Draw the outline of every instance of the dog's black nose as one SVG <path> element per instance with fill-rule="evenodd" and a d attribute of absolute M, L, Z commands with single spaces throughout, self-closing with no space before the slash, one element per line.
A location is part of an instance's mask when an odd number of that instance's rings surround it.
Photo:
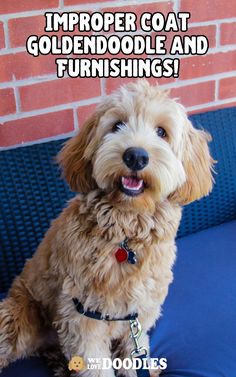
<path fill-rule="evenodd" d="M 134 171 L 142 170 L 147 165 L 149 161 L 149 157 L 148 154 L 145 149 L 141 148 L 139 148 L 131 147 L 126 150 L 123 155 L 123 160 L 127 167 Z"/>

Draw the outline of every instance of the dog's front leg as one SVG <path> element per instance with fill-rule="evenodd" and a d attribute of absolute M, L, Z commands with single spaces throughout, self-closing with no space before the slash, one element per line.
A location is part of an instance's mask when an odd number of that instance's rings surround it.
<path fill-rule="evenodd" d="M 123 360 L 127 358 L 131 359 L 131 353 L 134 349 L 135 347 L 133 339 L 130 337 L 130 333 L 126 332 L 122 338 L 118 343 L 116 348 L 114 350 L 112 356 L 113 359 L 117 358 L 121 358 Z M 137 377 L 137 373 L 135 369 L 127 369 L 121 368 L 117 373 L 117 377 Z M 149 338 L 148 336 L 144 331 L 139 339 L 139 342 L 140 346 L 146 347 L 149 353 Z"/>
<path fill-rule="evenodd" d="M 49 329 L 46 325 L 38 304 L 33 298 L 25 286 L 23 281 L 19 276 L 14 282 L 7 298 L 0 302 L 0 371 L 10 363 L 18 359 L 31 355 L 46 343 L 46 335 Z"/>
<path fill-rule="evenodd" d="M 60 320 L 55 322 L 62 351 L 68 361 L 68 367 L 72 372 L 72 376 L 87 377 L 115 377 L 113 369 L 102 369 L 90 368 L 91 364 L 96 364 L 104 358 L 111 358 L 110 345 L 110 338 L 107 329 L 107 323 L 104 321 L 100 321 L 82 316 L 81 314 L 76 313 L 76 318 L 73 316 L 70 320 L 66 319 Z M 78 359 L 80 360 L 79 369 L 77 365 Z"/>
<path fill-rule="evenodd" d="M 131 339 L 128 332 L 118 344 L 117 348 L 115 348 L 113 353 L 112 355 L 113 359 L 117 357 L 122 359 L 123 360 L 126 358 L 131 358 L 131 353 L 134 349 L 135 348 L 134 343 L 132 337 Z M 127 369 L 121 368 L 117 373 L 117 377 L 137 377 L 137 371 L 134 369 Z M 149 336 L 144 332 L 143 332 L 139 340 L 139 342 L 140 346 L 144 347 L 148 350 L 147 351 L 149 355 Z M 154 370 L 150 370 L 150 376 L 153 377 L 159 376 L 160 372 L 161 371 Z"/>

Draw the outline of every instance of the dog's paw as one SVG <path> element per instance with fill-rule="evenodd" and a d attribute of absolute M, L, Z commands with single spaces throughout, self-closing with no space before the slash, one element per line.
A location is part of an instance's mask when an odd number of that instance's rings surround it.
<path fill-rule="evenodd" d="M 0 358 L 0 375 L 1 373 L 3 370 L 3 369 L 7 367 L 9 363 L 8 363 L 6 359 L 4 359 Z"/>
<path fill-rule="evenodd" d="M 156 377 L 160 376 L 161 371 L 155 371 L 153 372 L 154 371 L 150 372 L 150 377 Z M 118 375 L 116 376 L 118 377 L 130 377 L 130 375 L 120 374 Z M 135 371 L 135 376 L 137 376 L 136 372 Z"/>
<path fill-rule="evenodd" d="M 161 371 L 155 370 L 157 371 L 151 371 L 150 373 L 150 377 L 156 377 L 160 376 Z M 126 374 L 121 374 L 117 375 L 117 377 L 130 377 L 130 375 Z M 137 377 L 137 373 L 136 370 L 134 375 Z"/>
<path fill-rule="evenodd" d="M 150 377 L 156 377 L 160 376 L 161 372 L 161 370 L 154 370 L 156 371 L 151 371 L 150 373 Z"/>
<path fill-rule="evenodd" d="M 116 377 L 137 377 L 137 373 L 136 370 L 131 369 L 129 370 L 124 370 L 123 372 L 123 370 L 116 374 Z"/>

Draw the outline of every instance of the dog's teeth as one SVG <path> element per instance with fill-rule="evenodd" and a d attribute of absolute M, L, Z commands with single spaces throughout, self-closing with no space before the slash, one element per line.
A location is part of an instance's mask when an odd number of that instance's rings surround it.
<path fill-rule="evenodd" d="M 122 177 L 122 184 L 124 188 L 130 190 L 137 191 L 141 188 L 143 184 L 143 180 L 141 179 L 134 178 L 130 177 L 126 178 L 127 177 Z"/>

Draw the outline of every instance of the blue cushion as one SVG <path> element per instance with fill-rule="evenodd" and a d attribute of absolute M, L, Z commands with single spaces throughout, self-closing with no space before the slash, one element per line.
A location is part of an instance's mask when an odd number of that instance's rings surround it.
<path fill-rule="evenodd" d="M 236 220 L 191 235 L 178 240 L 178 256 L 174 271 L 174 282 L 171 286 L 163 308 L 163 316 L 151 333 L 151 348 L 153 357 L 166 357 L 168 361 L 168 367 L 163 376 L 174 377 L 232 377 L 236 375 L 236 253 Z"/>
<path fill-rule="evenodd" d="M 168 367 L 162 376 L 175 377 L 234 377 L 236 369 L 236 296 L 235 290 L 236 284 L 236 220 L 194 234 L 178 240 L 178 256 L 174 271 L 175 278 L 163 308 L 163 316 L 151 333 L 151 352 L 153 357 L 168 357 Z M 50 373 L 41 359 L 33 358 L 29 360 L 23 360 L 11 365 L 3 371 L 2 377 L 14 377 L 17 371 L 18 377 L 51 377 Z"/>
<path fill-rule="evenodd" d="M 18 361 L 9 365 L 6 369 L 4 369 L 0 377 L 53 377 L 52 373 L 50 371 L 45 364 L 42 359 L 35 357 L 32 358 Z"/>

